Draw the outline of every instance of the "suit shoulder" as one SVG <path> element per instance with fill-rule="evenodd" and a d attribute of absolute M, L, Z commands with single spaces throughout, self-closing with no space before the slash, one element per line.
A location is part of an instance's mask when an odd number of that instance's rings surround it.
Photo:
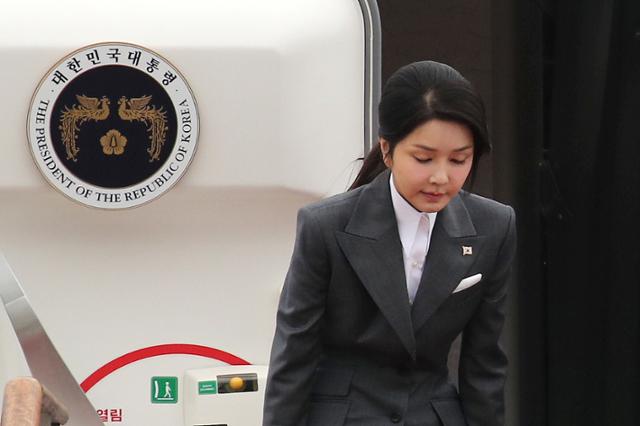
<path fill-rule="evenodd" d="M 303 215 L 308 215 L 316 219 L 319 223 L 323 223 L 327 221 L 331 223 L 347 222 L 360 196 L 363 186 L 356 189 L 332 196 L 309 204 L 301 208 L 299 213 Z"/>
<path fill-rule="evenodd" d="M 510 216 L 513 209 L 512 207 L 492 199 L 488 198 L 472 193 L 464 191 L 460 191 L 460 196 L 468 210 L 479 213 L 503 215 Z"/>
<path fill-rule="evenodd" d="M 460 196 L 475 226 L 482 232 L 492 232 L 503 230 L 513 225 L 515 214 L 512 207 L 494 200 L 475 194 L 461 191 Z"/>
<path fill-rule="evenodd" d="M 309 204 L 303 207 L 301 210 L 305 210 L 314 215 L 322 215 L 329 211 L 345 209 L 350 211 L 357 201 L 359 197 L 362 187 L 356 189 L 335 195 Z"/>

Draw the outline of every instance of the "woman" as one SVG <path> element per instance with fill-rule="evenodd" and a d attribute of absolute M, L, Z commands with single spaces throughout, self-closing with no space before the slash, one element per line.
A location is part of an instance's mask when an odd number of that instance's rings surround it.
<path fill-rule="evenodd" d="M 350 192 L 309 205 L 299 211 L 296 243 L 280 301 L 264 407 L 264 426 L 304 425 L 315 426 L 350 425 L 498 426 L 503 424 L 506 358 L 498 342 L 504 321 L 506 283 L 515 248 L 515 220 L 512 208 L 460 190 L 469 175 L 474 175 L 479 157 L 490 149 L 483 103 L 467 81 L 457 71 L 446 65 L 427 61 L 407 65 L 396 72 L 384 87 L 379 108 L 380 144 L 367 158 Z M 449 382 L 447 358 L 451 343 L 462 332 L 458 388 Z"/>

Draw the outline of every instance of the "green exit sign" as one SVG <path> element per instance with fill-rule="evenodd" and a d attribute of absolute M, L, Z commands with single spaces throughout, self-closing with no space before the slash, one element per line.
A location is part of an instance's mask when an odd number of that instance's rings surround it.
<path fill-rule="evenodd" d="M 198 382 L 198 394 L 202 395 L 213 394 L 217 394 L 218 392 L 217 381 L 213 380 L 214 381 L 204 381 Z"/>
<path fill-rule="evenodd" d="M 151 402 L 154 404 L 176 404 L 178 401 L 178 378 L 171 376 L 158 376 L 151 378 Z"/>

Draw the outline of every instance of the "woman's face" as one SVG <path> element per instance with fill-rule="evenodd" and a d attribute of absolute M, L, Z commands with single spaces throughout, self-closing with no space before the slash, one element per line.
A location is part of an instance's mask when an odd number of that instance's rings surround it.
<path fill-rule="evenodd" d="M 385 163 L 391 170 L 397 191 L 417 210 L 423 212 L 437 212 L 443 209 L 462 187 L 470 172 L 473 159 L 473 135 L 467 126 L 451 121 L 433 119 L 415 128 L 407 137 L 397 144 L 391 156 L 389 143 L 384 139 L 380 141 Z"/>

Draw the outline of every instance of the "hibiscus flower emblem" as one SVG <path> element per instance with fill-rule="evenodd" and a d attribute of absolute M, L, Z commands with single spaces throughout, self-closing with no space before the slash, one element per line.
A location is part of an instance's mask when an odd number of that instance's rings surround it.
<path fill-rule="evenodd" d="M 125 147 L 127 143 L 127 138 L 121 134 L 118 130 L 112 129 L 100 138 L 100 143 L 103 149 L 103 153 L 106 155 L 120 155 L 124 153 Z"/>

